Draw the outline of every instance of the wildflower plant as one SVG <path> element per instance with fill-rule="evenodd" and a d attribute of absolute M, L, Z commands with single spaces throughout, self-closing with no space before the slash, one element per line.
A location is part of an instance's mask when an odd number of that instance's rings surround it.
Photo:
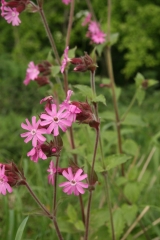
<path fill-rule="evenodd" d="M 119 113 L 117 89 L 114 80 L 111 55 L 111 47 L 114 43 L 111 36 L 110 29 L 110 20 L 111 15 L 110 0 L 108 2 L 108 20 L 107 32 L 102 32 L 100 24 L 95 17 L 91 2 L 87 0 L 90 12 L 82 20 L 82 27 L 88 26 L 86 37 L 90 38 L 90 43 L 93 47 L 93 52 L 89 54 L 86 50 L 83 55 L 79 57 L 75 56 L 75 50 L 74 46 L 70 46 L 70 36 L 73 25 L 74 15 L 74 0 L 62 0 L 61 3 L 69 6 L 63 6 L 70 8 L 66 41 L 64 48 L 61 59 L 53 37 L 50 31 L 43 9 L 43 5 L 45 1 L 38 0 L 36 4 L 28 0 L 14 0 L 9 1 L 1 0 L 1 16 L 14 27 L 24 23 L 18 18 L 22 11 L 29 10 L 34 13 L 39 13 L 43 22 L 54 56 L 52 61 L 39 59 L 35 63 L 30 59 L 23 82 L 26 87 L 32 81 L 36 81 L 40 87 L 47 85 L 49 94 L 40 99 L 41 111 L 32 117 L 30 122 L 28 115 L 21 124 L 22 132 L 19 137 L 24 138 L 24 143 L 32 147 L 26 155 L 31 160 L 33 164 L 42 164 L 46 167 L 45 171 L 48 178 L 48 185 L 52 185 L 53 189 L 53 205 L 47 208 L 36 195 L 28 182 L 27 177 L 24 173 L 22 168 L 18 166 L 12 161 L 0 164 L 0 194 L 5 195 L 14 193 L 14 188 L 23 185 L 31 195 L 41 210 L 40 216 L 49 218 L 52 222 L 58 239 L 82 239 L 86 240 L 91 239 L 121 239 L 126 240 L 133 228 L 133 225 L 129 226 L 126 214 L 132 207 L 132 219 L 131 224 L 142 216 L 144 211 L 138 216 L 138 208 L 132 198 L 132 192 L 129 187 L 137 194 L 134 186 L 132 189 L 132 183 L 127 186 L 127 179 L 129 174 L 135 163 L 136 155 L 129 153 L 122 143 L 122 125 L 125 121 L 129 111 L 136 100 L 143 101 L 144 95 L 140 99 L 139 94 L 150 85 L 157 83 L 146 79 L 140 74 L 136 75 L 136 93 L 125 113 L 121 117 Z M 105 117 L 101 116 L 98 107 L 102 104 L 106 107 L 106 102 L 105 97 L 101 94 L 97 94 L 97 89 L 102 89 L 107 91 L 109 89 L 112 96 L 115 118 L 112 123 L 112 128 L 116 130 L 117 137 L 116 144 L 118 150 L 108 151 L 109 137 L 106 144 L 107 126 L 102 123 L 107 119 L 107 113 L 105 113 Z M 58 214 L 59 203 L 66 197 L 69 203 L 72 199 L 70 195 L 74 196 L 74 201 L 79 202 L 79 208 L 81 213 L 81 217 L 72 218 L 71 214 L 67 214 L 70 218 L 68 221 L 76 231 L 77 235 L 69 238 L 59 221 Z M 107 57 L 108 80 L 101 82 L 100 87 L 96 83 L 97 55 L 101 56 L 103 50 Z M 86 71 L 90 73 L 90 79 L 87 86 L 79 84 L 73 87 L 70 83 L 70 71 L 75 72 L 80 82 L 79 72 L 84 75 Z M 92 209 L 92 203 L 94 199 L 99 198 L 99 208 L 95 211 L 103 210 L 99 216 L 101 219 L 100 223 L 96 222 L 98 229 L 92 224 L 94 219 Z M 110 184 L 115 185 L 120 190 L 115 197 Z M 76 209 L 72 206 L 68 205 L 71 212 L 76 215 Z M 83 97 L 83 100 L 79 100 L 76 88 Z M 82 135 L 84 144 L 79 140 L 78 133 Z M 80 152 L 78 144 L 84 146 L 84 150 Z M 66 154 L 68 161 L 62 160 Z M 97 189 L 101 189 L 101 193 L 96 194 Z M 58 92 L 56 86 L 57 86 L 62 89 Z M 118 178 L 118 183 L 113 181 Z M 135 179 L 140 182 L 141 178 Z M 149 210 L 145 207 L 144 212 Z M 121 200 L 116 202 L 115 198 Z M 88 153 L 90 148 L 92 153 Z M 128 160 L 132 160 L 130 165 Z M 48 163 L 48 168 L 44 164 Z M 124 186 L 124 192 L 121 186 Z M 49 187 L 47 191 L 52 190 Z M 134 146 L 138 146 L 132 142 Z"/>

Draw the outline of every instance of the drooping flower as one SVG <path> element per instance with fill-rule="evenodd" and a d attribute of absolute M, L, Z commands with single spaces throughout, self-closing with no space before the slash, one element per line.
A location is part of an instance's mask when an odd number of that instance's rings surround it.
<path fill-rule="evenodd" d="M 24 140 L 25 143 L 27 143 L 32 140 L 32 143 L 33 147 L 36 147 L 39 141 L 39 143 L 41 143 L 45 141 L 47 139 L 41 134 L 45 134 L 47 133 L 45 128 L 39 128 L 40 126 L 40 121 L 41 123 L 40 118 L 36 123 L 36 118 L 34 115 L 32 118 L 32 124 L 30 123 L 28 119 L 26 119 L 26 121 L 27 125 L 23 123 L 21 125 L 22 128 L 26 130 L 28 130 L 28 132 L 22 133 L 20 136 L 27 139 Z"/>
<path fill-rule="evenodd" d="M 71 126 L 72 122 L 66 118 L 67 112 L 63 109 L 65 108 L 60 108 L 58 112 L 57 113 L 57 108 L 55 104 L 51 104 L 51 109 L 47 108 L 45 108 L 46 113 L 42 113 L 40 116 L 41 120 L 42 120 L 40 124 L 42 126 L 48 126 L 47 131 L 49 134 L 53 132 L 54 137 L 55 136 L 59 135 L 59 127 L 61 128 L 64 133 L 67 129 L 67 128 Z"/>
<path fill-rule="evenodd" d="M 60 70 L 61 70 L 61 73 L 63 73 L 67 65 L 67 63 L 71 60 L 68 58 L 68 54 L 69 48 L 68 45 L 64 51 L 62 63 Z"/>
<path fill-rule="evenodd" d="M 6 195 L 7 191 L 10 193 L 12 192 L 12 188 L 11 187 L 8 183 L 8 179 L 6 175 L 5 174 L 5 165 L 1 164 L 0 167 L 0 194 Z"/>
<path fill-rule="evenodd" d="M 83 170 L 79 168 L 75 174 L 72 173 L 72 168 L 69 167 L 68 169 L 68 173 L 65 169 L 62 173 L 62 175 L 69 181 L 59 184 L 60 187 L 63 187 L 63 192 L 67 193 L 65 194 L 71 195 L 72 193 L 77 196 L 77 195 L 82 194 L 85 192 L 83 188 L 88 188 L 89 185 L 86 183 L 80 182 L 83 180 L 86 178 L 87 178 L 87 174 L 82 174 Z"/>
<path fill-rule="evenodd" d="M 37 146 L 32 148 L 31 151 L 30 150 L 27 154 L 28 158 L 29 156 L 31 160 L 35 162 L 38 162 L 38 159 L 46 160 L 47 158 L 47 157 L 44 152 L 43 152 L 41 148 L 41 144 L 39 143 L 38 142 Z"/>
<path fill-rule="evenodd" d="M 75 122 L 76 120 L 77 113 L 78 115 L 81 111 L 77 106 L 70 104 L 68 109 L 67 112 L 67 120 L 68 118 L 71 122 Z"/>
<path fill-rule="evenodd" d="M 62 104 L 58 105 L 62 108 L 67 109 L 69 108 L 70 98 L 73 93 L 73 91 L 72 90 L 68 90 L 67 92 L 67 96 L 66 98 L 62 103 Z"/>
<path fill-rule="evenodd" d="M 1 7 L 2 12 L 1 14 L 3 18 L 8 22 L 6 23 L 11 23 L 13 27 L 14 26 L 18 26 L 21 22 L 21 20 L 19 18 L 19 13 L 16 8 L 12 8 L 4 6 Z"/>
<path fill-rule="evenodd" d="M 62 2 L 66 5 L 67 5 L 72 1 L 70 0 L 62 0 Z"/>
<path fill-rule="evenodd" d="M 46 170 L 49 172 L 48 179 L 48 183 L 54 185 L 54 178 L 55 174 L 57 171 L 54 165 L 54 163 L 55 162 L 51 161 L 48 169 Z"/>

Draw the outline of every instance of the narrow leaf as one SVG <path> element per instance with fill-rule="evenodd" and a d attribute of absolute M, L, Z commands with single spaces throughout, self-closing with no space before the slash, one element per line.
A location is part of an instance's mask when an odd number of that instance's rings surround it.
<path fill-rule="evenodd" d="M 29 216 L 25 218 L 20 225 L 17 231 L 16 235 L 15 240 L 21 240 L 22 239 L 22 235 L 26 224 L 28 220 Z"/>

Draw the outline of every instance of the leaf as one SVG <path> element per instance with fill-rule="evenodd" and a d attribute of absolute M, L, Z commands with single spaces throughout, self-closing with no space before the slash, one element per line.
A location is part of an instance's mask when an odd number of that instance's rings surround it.
<path fill-rule="evenodd" d="M 74 85 L 75 88 L 79 89 L 83 96 L 87 97 L 88 98 L 92 99 L 93 95 L 93 92 L 91 88 L 85 85 Z"/>
<path fill-rule="evenodd" d="M 121 209 L 119 207 L 113 214 L 113 223 L 114 227 L 115 239 L 120 239 L 120 237 L 123 232 L 125 226 L 125 222 L 123 217 L 123 213 Z M 110 225 L 110 223 L 108 224 L 109 232 L 110 236 L 112 237 L 111 223 Z"/>
<path fill-rule="evenodd" d="M 136 206 L 135 204 L 131 205 L 123 204 L 123 206 L 121 207 L 123 215 L 124 218 L 127 223 L 128 226 L 130 226 L 133 222 L 136 217 L 138 210 L 137 204 Z"/>
<path fill-rule="evenodd" d="M 114 154 L 116 155 L 112 155 L 108 156 L 105 160 L 105 164 L 106 168 L 107 171 L 118 166 L 118 165 L 122 165 L 120 164 L 124 163 L 132 157 L 124 154 Z"/>
<path fill-rule="evenodd" d="M 123 144 L 122 147 L 125 153 L 130 154 L 134 156 L 138 153 L 138 146 L 136 142 L 131 139 L 127 139 Z"/>
<path fill-rule="evenodd" d="M 75 52 L 77 48 L 77 46 L 73 47 L 75 48 L 69 49 L 68 54 L 69 59 L 70 58 L 74 58 L 75 56 Z"/>
<path fill-rule="evenodd" d="M 16 235 L 15 240 L 21 240 L 22 239 L 22 235 L 26 224 L 28 220 L 29 216 L 25 218 L 20 225 L 17 231 Z"/>
<path fill-rule="evenodd" d="M 85 231 L 85 228 L 83 222 L 80 220 L 77 221 L 77 223 L 76 221 L 74 225 L 77 230 L 81 231 Z"/>
<path fill-rule="evenodd" d="M 105 95 L 100 94 L 100 95 L 93 97 L 92 101 L 95 102 L 102 102 L 105 106 L 106 104 L 106 100 L 104 96 Z"/>
<path fill-rule="evenodd" d="M 119 33 L 114 33 L 110 35 L 110 46 L 114 45 L 118 40 L 119 36 Z"/>
<path fill-rule="evenodd" d="M 52 77 L 56 77 L 57 75 L 60 71 L 60 66 L 52 66 L 51 69 L 51 73 Z"/>
<path fill-rule="evenodd" d="M 77 216 L 77 212 L 76 212 L 74 207 L 70 204 L 69 204 L 67 208 L 67 211 L 66 211 L 69 218 L 69 222 L 73 223 L 74 225 L 75 221 L 77 221 L 78 217 Z"/>
<path fill-rule="evenodd" d="M 136 87 L 140 87 L 142 83 L 145 79 L 143 75 L 141 73 L 137 73 L 135 79 L 134 78 L 136 85 Z"/>
<path fill-rule="evenodd" d="M 150 79 L 148 79 L 148 87 L 150 87 L 159 83 L 158 80 Z"/>
<path fill-rule="evenodd" d="M 139 115 L 131 113 L 128 113 L 124 121 L 122 121 L 122 124 L 127 125 L 131 125 L 135 126 L 146 127 L 147 125 L 142 119 Z"/>
<path fill-rule="evenodd" d="M 136 203 L 139 197 L 140 193 L 140 191 L 137 183 L 127 183 L 124 189 L 124 194 L 128 200 L 132 203 Z"/>
<path fill-rule="evenodd" d="M 145 97 L 146 93 L 144 89 L 138 88 L 136 92 L 136 98 L 138 102 L 139 105 L 141 105 Z"/>

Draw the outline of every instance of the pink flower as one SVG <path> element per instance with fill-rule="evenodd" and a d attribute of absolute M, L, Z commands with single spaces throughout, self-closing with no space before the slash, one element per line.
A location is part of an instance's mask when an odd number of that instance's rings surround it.
<path fill-rule="evenodd" d="M 26 77 L 24 81 L 23 80 L 24 85 L 28 85 L 30 83 L 31 79 L 29 78 L 29 74 L 26 74 Z"/>
<path fill-rule="evenodd" d="M 30 80 L 35 80 L 40 72 L 38 69 L 38 66 L 33 63 L 35 62 L 30 62 L 28 65 L 27 72 L 28 78 L 32 79 Z"/>
<path fill-rule="evenodd" d="M 59 135 L 59 127 L 65 132 L 67 129 L 67 127 L 70 127 L 72 123 L 71 121 L 66 119 L 67 112 L 63 109 L 65 108 L 60 108 L 58 112 L 55 104 L 51 104 L 51 109 L 47 108 L 45 108 L 46 113 L 42 113 L 40 116 L 40 117 L 42 120 L 40 124 L 42 126 L 48 126 L 47 131 L 50 134 L 53 130 L 53 135 L 55 136 Z"/>
<path fill-rule="evenodd" d="M 49 172 L 48 179 L 48 183 L 54 185 L 54 178 L 55 174 L 57 171 L 55 167 L 54 168 L 54 163 L 55 162 L 51 161 L 49 167 L 47 171 Z"/>
<path fill-rule="evenodd" d="M 6 175 L 5 174 L 5 165 L 1 164 L 0 167 L 0 194 L 6 195 L 7 190 L 10 194 L 12 192 L 12 188 L 11 187 L 8 183 L 8 179 Z"/>
<path fill-rule="evenodd" d="M 93 34 L 92 33 L 91 39 L 94 43 L 99 44 L 104 43 L 106 41 L 105 36 L 106 38 L 106 33 L 105 35 L 102 31 L 98 31 L 100 32 L 97 32 Z"/>
<path fill-rule="evenodd" d="M 68 45 L 64 51 L 64 56 L 63 54 L 64 57 L 62 61 L 61 69 L 61 73 L 63 73 L 65 68 L 66 68 L 67 64 L 70 60 L 68 57 L 68 52 L 69 48 Z"/>
<path fill-rule="evenodd" d="M 63 3 L 67 5 L 72 1 L 70 0 L 62 0 Z"/>
<path fill-rule="evenodd" d="M 67 112 L 67 120 L 68 118 L 71 122 L 75 122 L 76 120 L 76 118 L 77 114 L 81 112 L 81 110 L 77 107 L 76 106 L 71 104 L 71 106 L 70 104 Z"/>
<path fill-rule="evenodd" d="M 91 21 L 88 28 L 89 32 L 93 34 L 94 33 L 96 33 L 100 31 L 100 28 L 98 23 L 94 21 Z"/>
<path fill-rule="evenodd" d="M 60 107 L 64 107 L 62 108 L 68 109 L 69 108 L 70 98 L 73 93 L 73 91 L 69 90 L 67 92 L 67 97 L 66 98 L 62 103 L 61 105 L 60 103 Z"/>
<path fill-rule="evenodd" d="M 45 128 L 42 128 L 38 129 L 40 125 L 40 120 L 37 121 L 37 124 L 36 122 L 36 118 L 34 115 L 32 118 L 32 123 L 31 125 L 28 119 L 26 119 L 26 121 L 27 125 L 23 123 L 21 125 L 22 128 L 26 130 L 28 130 L 28 132 L 23 133 L 22 132 L 21 137 L 27 138 L 23 141 L 26 143 L 27 143 L 32 140 L 32 143 L 33 147 L 36 147 L 39 141 L 39 143 L 41 143 L 45 141 L 47 139 L 41 134 L 45 134 L 47 133 Z"/>
<path fill-rule="evenodd" d="M 44 153 L 41 148 L 41 144 L 38 143 L 37 146 L 32 148 L 31 151 L 30 150 L 27 154 L 28 158 L 29 156 L 31 160 L 35 162 L 39 162 L 38 161 L 39 158 L 43 160 L 46 160 L 47 158 L 47 157 Z"/>
<path fill-rule="evenodd" d="M 76 175 L 73 175 L 72 170 L 71 168 L 68 168 L 68 172 L 64 170 L 62 173 L 63 176 L 69 180 L 69 181 L 61 183 L 62 184 L 59 184 L 60 187 L 64 187 L 63 190 L 63 192 L 67 193 L 68 195 L 72 195 L 70 194 L 74 193 L 74 195 L 84 194 L 84 192 L 85 192 L 83 188 L 88 188 L 88 184 L 86 183 L 80 182 L 83 180 L 86 178 L 87 178 L 87 174 L 82 174 L 83 170 L 82 169 L 78 169 L 76 173 L 74 174 Z"/>
<path fill-rule="evenodd" d="M 10 23 L 14 26 L 18 26 L 21 22 L 21 21 L 18 16 L 19 16 L 19 12 L 15 9 L 17 8 L 13 8 L 7 7 L 3 5 L 2 5 L 1 9 L 2 13 L 1 14 L 3 18 L 8 22 L 6 23 Z"/>
<path fill-rule="evenodd" d="M 88 13 L 83 22 L 82 21 L 82 26 L 86 26 L 91 20 L 91 13 Z"/>

